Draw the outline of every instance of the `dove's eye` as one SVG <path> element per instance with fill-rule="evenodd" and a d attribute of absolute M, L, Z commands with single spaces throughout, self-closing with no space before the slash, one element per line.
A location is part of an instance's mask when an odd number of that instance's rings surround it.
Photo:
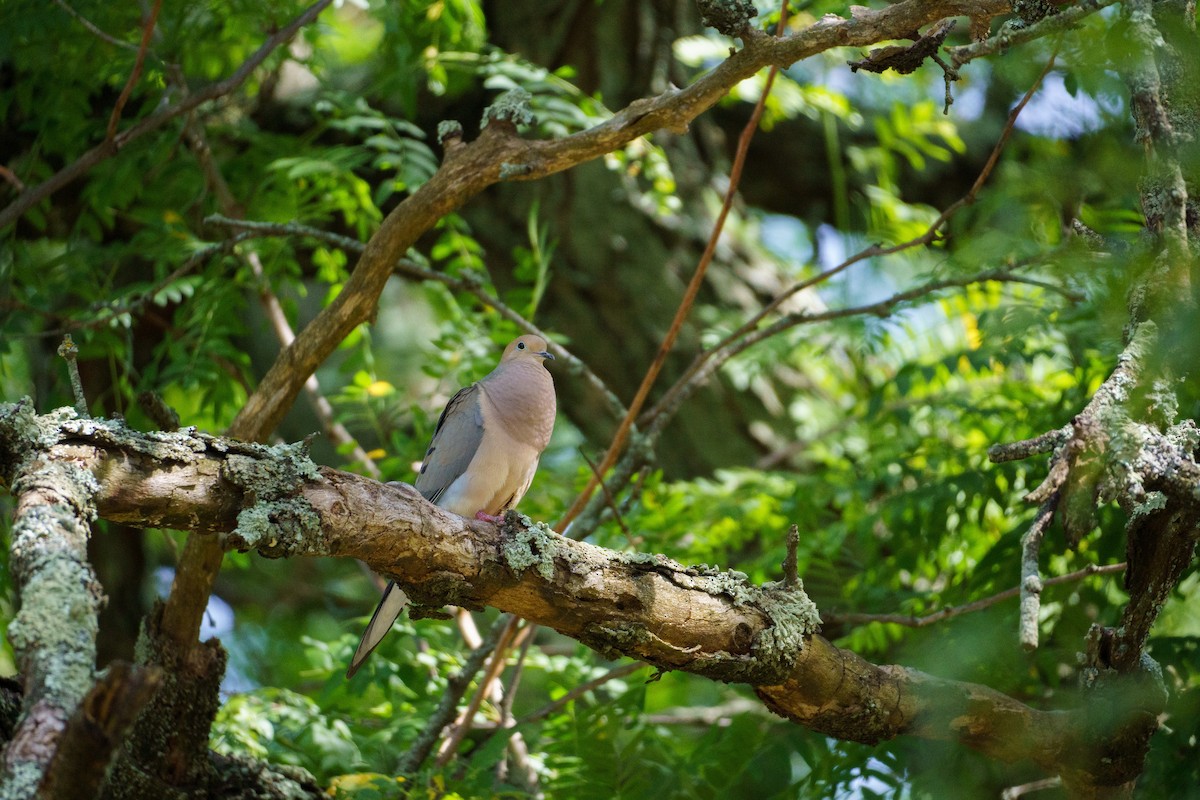
<path fill-rule="evenodd" d="M 526 346 L 524 342 L 518 342 L 517 347 L 518 350 L 522 350 L 526 349 Z"/>

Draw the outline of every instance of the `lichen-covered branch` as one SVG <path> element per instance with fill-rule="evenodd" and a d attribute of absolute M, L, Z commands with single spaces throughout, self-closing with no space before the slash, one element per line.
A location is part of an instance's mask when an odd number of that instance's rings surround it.
<path fill-rule="evenodd" d="M 397 579 L 418 605 L 491 605 L 553 628 L 610 655 L 623 654 L 665 669 L 681 669 L 720 680 L 752 683 L 772 709 L 814 729 L 844 739 L 874 743 L 901 734 L 956 740 L 999 759 L 1031 758 L 1049 770 L 1078 769 L 1090 737 L 1104 736 L 1105 727 L 1082 727 L 1087 712 L 1041 712 L 982 686 L 940 679 L 901 667 L 873 665 L 816 635 L 817 611 L 802 591 L 777 584 L 754 586 L 742 575 L 705 567 L 689 568 L 658 555 L 621 553 L 564 538 L 513 513 L 502 527 L 460 518 L 430 504 L 408 485 L 385 485 L 363 477 L 313 465 L 299 447 L 253 445 L 185 430 L 172 433 L 136 433 L 115 421 L 79 420 L 68 409 L 38 420 L 57 434 L 42 441 L 39 459 L 47 465 L 71 464 L 96 476 L 95 502 L 101 516 L 131 525 L 175 527 L 219 535 L 225 548 L 253 549 L 265 556 L 352 556 Z M 14 453 L 0 447 L 0 474 L 10 474 Z"/>
<path fill-rule="evenodd" d="M 78 706 L 92 686 L 96 653 L 97 619 L 102 593 L 85 552 L 99 483 L 88 468 L 69 461 L 39 458 L 58 437 L 57 423 L 76 416 L 74 410 L 37 418 L 28 404 L 0 405 L 0 452 L 5 454 L 4 478 L 16 498 L 11 549 L 11 567 L 22 606 L 6 632 L 16 654 L 23 685 L 22 717 L 4 754 L 3 774 L 0 778 L 0 797 L 34 797 L 59 739 Z"/>
<path fill-rule="evenodd" d="M 972 60 L 984 56 L 1004 52 L 1010 48 L 1050 35 L 1068 30 L 1082 19 L 1108 6 L 1115 4 L 1119 0 L 1081 0 L 1081 1 L 1057 13 L 1030 24 L 1020 24 L 1007 26 L 995 35 L 982 41 L 946 49 L 954 67 L 958 68 Z"/>

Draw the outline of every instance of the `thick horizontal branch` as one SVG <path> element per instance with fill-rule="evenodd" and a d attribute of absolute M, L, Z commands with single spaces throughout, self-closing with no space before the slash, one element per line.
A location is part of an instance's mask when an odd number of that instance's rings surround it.
<path fill-rule="evenodd" d="M 752 683 L 772 709 L 813 729 L 844 739 L 873 743 L 901 734 L 956 740 L 997 758 L 1030 758 L 1052 771 L 1079 748 L 1086 712 L 1041 712 L 983 686 L 941 679 L 901 667 L 874 665 L 816 635 L 816 609 L 803 593 L 777 584 L 754 586 L 740 573 L 685 567 L 661 555 L 620 553 L 562 537 L 513 513 L 501 527 L 458 517 L 428 503 L 409 485 L 390 485 L 313 464 L 300 447 L 253 445 L 186 429 L 172 433 L 136 433 L 117 421 L 80 420 L 68 408 L 43 417 L 0 413 L 0 476 L 8 477 L 22 456 L 4 445 L 12 441 L 39 442 L 38 464 L 70 464 L 97 477 L 95 501 L 100 516 L 134 526 L 166 526 L 222 535 L 226 548 L 253 549 L 268 557 L 327 556 L 358 558 L 397 580 L 419 605 L 493 606 L 557 630 L 609 655 L 626 655 L 666 669 L 685 670 L 720 680 Z M 21 434 L 21 428 L 36 428 L 36 435 Z"/>

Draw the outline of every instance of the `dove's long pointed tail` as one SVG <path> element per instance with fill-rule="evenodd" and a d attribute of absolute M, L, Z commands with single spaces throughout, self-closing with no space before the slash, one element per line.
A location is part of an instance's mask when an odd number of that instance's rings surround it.
<path fill-rule="evenodd" d="M 406 594 L 393 582 L 389 582 L 352 658 L 346 673 L 347 679 L 351 678 L 391 628 L 394 622 L 409 602 Z"/>

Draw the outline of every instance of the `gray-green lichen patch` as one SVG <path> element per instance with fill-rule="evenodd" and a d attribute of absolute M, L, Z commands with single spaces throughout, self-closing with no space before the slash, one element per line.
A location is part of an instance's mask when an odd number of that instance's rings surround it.
<path fill-rule="evenodd" d="M 1169 442 L 1186 454 L 1194 454 L 1200 446 L 1200 429 L 1193 420 L 1187 419 L 1168 429 L 1166 436 Z"/>
<path fill-rule="evenodd" d="M 1049 0 L 1014 0 L 1012 8 L 1018 19 L 1012 21 L 1012 28 L 1017 29 L 1027 27 L 1047 17 L 1058 13 L 1059 9 Z"/>
<path fill-rule="evenodd" d="M 100 591 L 85 555 L 91 520 L 95 518 L 93 499 L 100 486 L 91 472 L 71 463 L 45 461 L 40 457 L 60 439 L 60 428 L 75 419 L 74 409 L 62 409 L 40 417 L 34 414 L 30 403 L 0 406 L 0 437 L 14 494 L 30 496 L 13 522 L 10 560 L 21 598 L 21 609 L 8 627 L 8 635 L 22 665 L 28 690 L 26 708 L 43 699 L 61 709 L 72 710 L 92 686 Z"/>
<path fill-rule="evenodd" d="M 8 637 L 26 670 L 32 694 L 27 703 L 46 697 L 61 708 L 72 709 L 88 691 L 93 681 L 99 592 L 93 573 L 85 561 L 87 525 L 71 508 L 61 504 L 41 504 L 28 509 L 17 518 L 13 527 L 12 558 L 14 571 L 21 583 L 21 609 L 8 627 Z"/>
<path fill-rule="evenodd" d="M 808 637 L 818 630 L 820 623 L 819 610 L 800 587 L 786 588 L 782 584 L 754 585 L 745 574 L 734 571 L 721 571 L 705 565 L 684 567 L 660 554 L 609 554 L 609 566 L 624 564 L 638 572 L 653 573 L 681 588 L 728 599 L 731 614 L 760 614 L 767 621 L 750 640 L 751 628 L 745 624 L 746 652 L 736 645 L 737 653 L 684 648 L 665 642 L 639 622 L 610 620 L 590 625 L 582 632 L 581 641 L 604 654 L 620 653 L 645 659 L 664 669 L 685 669 L 717 680 L 755 684 L 779 683 L 789 674 Z"/>
<path fill-rule="evenodd" d="M 642 655 L 647 647 L 655 638 L 642 625 L 628 622 L 614 622 L 612 623 L 590 623 L 580 633 L 579 638 L 581 642 L 595 650 L 607 659 L 614 660 L 623 656 L 635 654 Z M 668 669 L 675 668 L 679 665 L 657 664 Z"/>
<path fill-rule="evenodd" d="M 762 587 L 760 596 L 756 604 L 772 622 L 759 633 L 751 647 L 755 663 L 755 672 L 759 669 L 772 676 L 771 682 L 780 682 L 791 670 L 808 637 L 818 630 L 821 623 L 819 610 L 803 590 L 802 586 L 787 588 L 780 584 L 771 584 Z"/>
<path fill-rule="evenodd" d="M 38 789 L 41 782 L 47 765 L 44 760 L 14 760 L 10 758 L 6 761 L 3 782 L 0 786 L 0 800 L 24 800 L 38 796 Z"/>
<path fill-rule="evenodd" d="M 444 120 L 438 123 L 437 130 L 437 140 L 440 145 L 444 145 L 449 139 L 461 139 L 464 133 L 462 124 L 455 120 Z"/>
<path fill-rule="evenodd" d="M 58 441 L 59 435 L 58 426 L 61 421 L 76 416 L 74 409 L 64 408 L 43 416 L 36 415 L 31 399 L 26 397 L 15 403 L 0 404 L 0 476 L 11 482 L 18 473 L 24 470 L 29 459 L 35 458 Z"/>
<path fill-rule="evenodd" d="M 483 610 L 474 594 L 474 585 L 460 574 L 446 571 L 435 571 L 422 576 L 421 582 L 417 585 L 407 583 L 403 586 L 414 603 L 413 609 L 423 607 L 420 617 L 449 618 L 435 611 L 443 606 L 450 605 L 479 610 Z M 410 617 L 417 618 L 416 613 L 410 613 Z"/>
<path fill-rule="evenodd" d="M 501 554 L 505 563 L 514 574 L 519 576 L 531 567 L 546 581 L 553 581 L 555 573 L 555 557 L 562 549 L 558 535 L 544 523 L 533 524 L 528 517 L 510 512 L 503 528 L 503 539 L 501 545 Z"/>
<path fill-rule="evenodd" d="M 285 557 L 302 554 L 311 555 L 321 553 L 314 548 L 321 540 L 321 528 L 319 516 L 306 501 L 293 498 L 271 501 L 260 501 L 240 511 L 237 518 L 237 528 L 227 536 L 226 543 L 238 549 L 255 549 L 263 556 L 271 558 Z"/>
<path fill-rule="evenodd" d="M 535 119 L 531 106 L 532 97 L 529 92 L 521 88 L 514 88 L 503 93 L 489 106 L 484 110 L 481 126 L 486 128 L 491 122 L 507 122 L 515 126 L 533 124 Z"/>
<path fill-rule="evenodd" d="M 222 753 L 214 758 L 220 775 L 220 784 L 226 787 L 237 787 L 243 791 L 236 796 L 247 796 L 253 786 L 254 796 L 276 800 L 308 800 L 321 795 L 318 782 L 310 772 L 300 766 L 271 764 L 240 753 Z"/>
<path fill-rule="evenodd" d="M 530 174 L 533 169 L 531 165 L 506 162 L 501 162 L 499 174 L 501 180 L 508 180 Z"/>
<path fill-rule="evenodd" d="M 96 512 L 92 499 L 100 487 L 98 481 L 91 472 L 74 464 L 59 462 L 42 462 L 37 469 L 19 473 L 13 481 L 12 490 L 14 494 L 37 491 L 58 499 L 82 521 L 85 538 L 87 534 L 86 524 L 96 518 Z"/>
<path fill-rule="evenodd" d="M 306 482 L 319 479 L 319 470 L 308 456 L 307 447 L 302 444 L 269 447 L 255 445 L 251 455 L 240 452 L 231 452 L 222 463 L 221 477 L 243 490 L 247 503 L 238 515 L 237 528 L 225 538 L 228 545 L 242 549 L 256 549 L 269 558 L 299 554 L 318 555 L 326 552 L 321 532 L 319 516 L 298 492 Z"/>
<path fill-rule="evenodd" d="M 753 3 L 748 0 L 698 0 L 697 7 L 701 15 L 701 21 L 703 25 L 710 27 L 727 36 L 736 37 L 741 35 L 745 30 L 751 19 L 757 15 L 757 11 Z"/>

